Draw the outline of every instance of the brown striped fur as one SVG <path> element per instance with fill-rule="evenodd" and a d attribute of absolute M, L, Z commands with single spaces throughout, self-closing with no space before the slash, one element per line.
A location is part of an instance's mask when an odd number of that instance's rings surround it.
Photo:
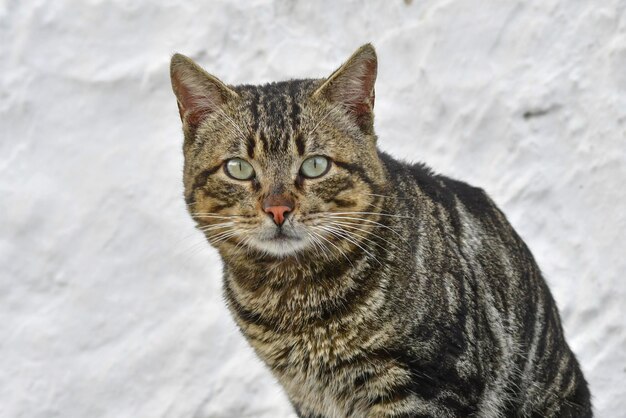
<path fill-rule="evenodd" d="M 243 334 L 283 386 L 300 417 L 591 417 L 589 390 L 576 360 L 565 341 L 555 303 L 529 250 L 484 191 L 431 172 L 423 166 L 401 163 L 377 149 L 373 121 L 376 56 L 372 45 L 365 45 L 327 79 L 289 81 L 256 86 L 227 86 L 178 53 L 172 58 L 171 75 L 184 129 L 184 194 L 193 218 L 223 257 L 225 299 Z M 278 227 L 261 207 L 268 196 L 282 196 L 295 203 L 284 224 Z M 306 158 L 317 155 L 327 156 L 332 164 L 327 174 L 314 179 L 304 177 L 299 167 Z M 242 158 L 253 166 L 255 174 L 251 180 L 235 180 L 226 174 L 224 164 L 230 158 Z"/>

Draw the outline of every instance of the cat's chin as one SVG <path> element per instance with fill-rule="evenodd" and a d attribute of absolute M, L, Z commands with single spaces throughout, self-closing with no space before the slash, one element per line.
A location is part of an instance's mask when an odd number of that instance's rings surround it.
<path fill-rule="evenodd" d="M 266 254 L 278 257 L 287 257 L 292 256 L 308 247 L 309 243 L 306 239 L 292 238 L 283 236 L 278 238 L 264 239 L 263 240 L 257 239 L 251 241 L 250 244 L 259 251 Z"/>

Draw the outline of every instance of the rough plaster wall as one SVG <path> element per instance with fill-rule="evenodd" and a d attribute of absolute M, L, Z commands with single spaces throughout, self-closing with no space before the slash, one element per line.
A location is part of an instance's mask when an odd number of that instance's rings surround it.
<path fill-rule="evenodd" d="M 626 260 L 623 236 L 626 231 L 626 0 L 444 1 L 270 1 L 250 0 L 207 2 L 153 1 L 140 4 L 123 1 L 0 1 L 0 416 L 8 418 L 161 417 L 287 417 L 292 413 L 283 393 L 239 335 L 221 299 L 219 259 L 193 228 L 181 198 L 181 134 L 176 105 L 168 83 L 168 59 L 175 50 L 190 55 L 228 83 L 263 82 L 294 77 L 327 75 L 359 45 L 371 40 L 378 49 L 380 61 L 376 115 L 381 148 L 408 159 L 425 161 L 438 170 L 487 189 L 535 253 L 561 308 L 566 333 L 588 376 L 599 417 L 626 417 Z"/>

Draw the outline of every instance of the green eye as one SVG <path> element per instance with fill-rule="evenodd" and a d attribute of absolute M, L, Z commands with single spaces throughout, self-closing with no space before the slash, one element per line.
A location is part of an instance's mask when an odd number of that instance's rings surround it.
<path fill-rule="evenodd" d="M 301 174 L 305 177 L 310 178 L 316 178 L 326 174 L 330 167 L 330 163 L 329 159 L 323 156 L 314 156 L 305 160 L 302 164 L 300 170 Z"/>
<path fill-rule="evenodd" d="M 234 158 L 227 161 L 225 165 L 225 170 L 228 175 L 233 178 L 239 180 L 248 180 L 252 178 L 255 173 L 253 168 L 250 163 L 242 159 L 238 158 Z"/>

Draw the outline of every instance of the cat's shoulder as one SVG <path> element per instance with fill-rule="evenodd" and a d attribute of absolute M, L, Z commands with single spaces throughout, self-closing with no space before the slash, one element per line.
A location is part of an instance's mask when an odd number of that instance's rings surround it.
<path fill-rule="evenodd" d="M 399 160 L 384 152 L 380 152 L 379 155 L 385 166 L 392 182 L 396 183 L 408 178 L 415 182 L 418 188 L 433 201 L 451 209 L 460 203 L 474 215 L 482 216 L 493 213 L 498 208 L 485 190 L 462 181 L 437 173 L 425 164 L 420 162 L 416 163 L 410 163 Z"/>

